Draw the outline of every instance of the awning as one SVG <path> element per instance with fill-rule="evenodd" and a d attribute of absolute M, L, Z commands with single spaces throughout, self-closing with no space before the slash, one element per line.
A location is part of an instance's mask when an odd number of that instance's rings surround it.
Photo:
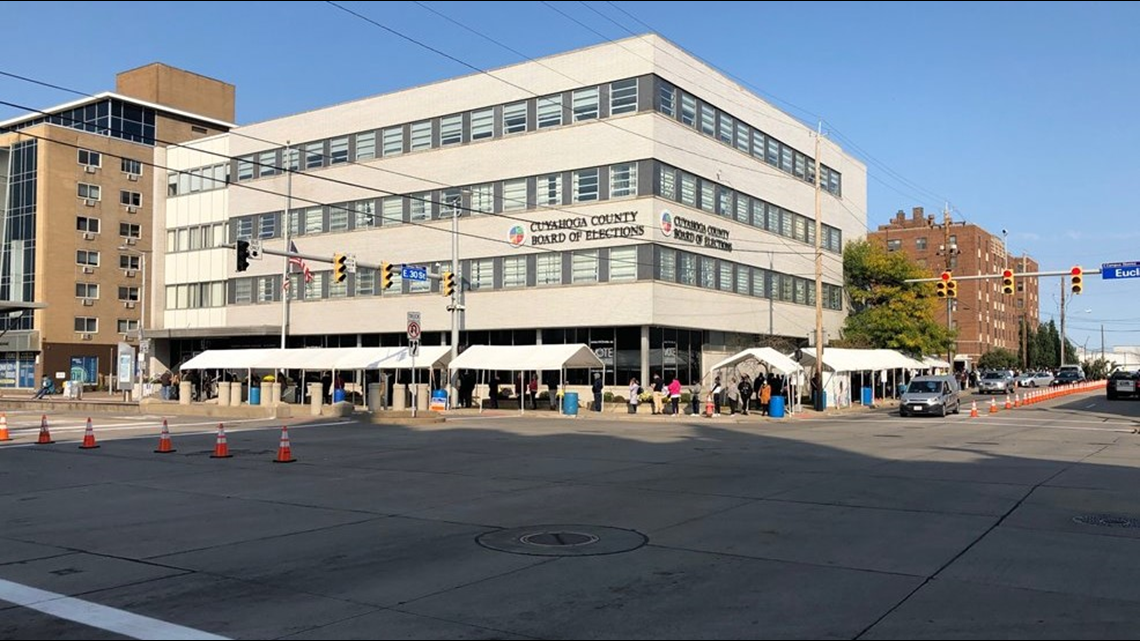
<path fill-rule="evenodd" d="M 803 370 L 802 366 L 791 358 L 769 347 L 747 349 L 727 358 L 713 365 L 710 369 L 713 370 L 730 367 L 753 359 L 765 365 L 774 373 L 784 375 L 789 375 Z"/>
<path fill-rule="evenodd" d="M 929 367 L 923 363 L 894 350 L 877 349 L 825 348 L 823 358 L 825 368 L 836 372 L 875 371 L 897 369 L 924 369 Z M 804 366 L 811 366 L 815 364 L 815 348 L 802 348 Z"/>
<path fill-rule="evenodd" d="M 498 346 L 478 345 L 469 347 L 450 364 L 451 369 L 534 371 L 555 371 L 563 369 L 603 368 L 604 364 L 586 344 L 554 344 L 548 345 L 514 346 Z"/>
<path fill-rule="evenodd" d="M 922 361 L 925 369 L 938 368 L 949 369 L 950 365 L 949 363 L 936 357 L 930 356 L 925 356 Z"/>
<path fill-rule="evenodd" d="M 399 369 L 410 369 L 412 360 L 406 346 L 396 347 L 319 348 L 208 350 L 181 364 L 180 369 L 302 369 L 314 370 Z M 444 368 L 450 358 L 450 346 L 421 346 L 415 361 L 417 368 Z"/>

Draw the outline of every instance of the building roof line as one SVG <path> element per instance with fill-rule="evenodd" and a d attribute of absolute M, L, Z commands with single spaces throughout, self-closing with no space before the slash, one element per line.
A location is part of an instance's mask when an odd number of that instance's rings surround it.
<path fill-rule="evenodd" d="M 232 123 L 189 112 L 164 105 L 147 101 L 113 92 L 107 91 L 61 104 L 48 108 L 0 122 L 0 128 L 9 128 L 27 121 L 43 117 L 109 98 L 121 100 L 144 107 L 151 108 L 157 111 L 198 121 L 227 129 L 235 128 L 237 123 Z"/>

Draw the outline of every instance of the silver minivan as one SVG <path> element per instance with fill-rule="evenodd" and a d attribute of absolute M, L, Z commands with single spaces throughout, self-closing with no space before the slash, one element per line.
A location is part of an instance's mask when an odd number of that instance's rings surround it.
<path fill-rule="evenodd" d="M 960 412 L 959 386 L 955 378 L 951 376 L 932 376 L 916 376 L 907 387 L 901 398 L 899 409 L 900 416 L 909 416 L 915 414 L 923 414 L 945 416 L 950 413 L 956 414 Z"/>

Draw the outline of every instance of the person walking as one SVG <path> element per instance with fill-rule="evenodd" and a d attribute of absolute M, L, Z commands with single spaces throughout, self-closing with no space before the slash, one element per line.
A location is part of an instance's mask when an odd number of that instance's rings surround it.
<path fill-rule="evenodd" d="M 678 378 L 674 377 L 667 387 L 670 398 L 672 412 L 675 417 L 680 416 L 681 385 Z"/>
<path fill-rule="evenodd" d="M 596 412 L 602 412 L 603 382 L 600 373 L 594 373 L 594 379 L 591 387 L 594 399 L 594 405 L 593 410 Z"/>

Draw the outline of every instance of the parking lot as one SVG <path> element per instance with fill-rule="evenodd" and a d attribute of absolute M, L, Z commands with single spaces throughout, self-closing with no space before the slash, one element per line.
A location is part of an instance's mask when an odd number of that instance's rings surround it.
<path fill-rule="evenodd" d="M 33 412 L 7 415 L 15 441 L 0 445 L 0 638 L 615 638 L 1000 638 L 1133 638 L 1140 605 L 1140 434 L 1140 402 L 1105 402 L 1102 393 L 1081 395 L 997 415 L 901 418 L 886 410 L 820 418 L 627 420 L 488 416 L 420 426 L 384 426 L 343 419 L 289 425 L 294 464 L 274 464 L 281 426 L 265 420 L 226 424 L 231 459 L 213 459 L 216 421 L 186 417 L 170 423 L 175 454 L 155 454 L 161 417 L 97 417 L 98 449 L 80 450 L 85 416 L 49 416 L 55 445 L 33 445 L 41 417 Z"/>

